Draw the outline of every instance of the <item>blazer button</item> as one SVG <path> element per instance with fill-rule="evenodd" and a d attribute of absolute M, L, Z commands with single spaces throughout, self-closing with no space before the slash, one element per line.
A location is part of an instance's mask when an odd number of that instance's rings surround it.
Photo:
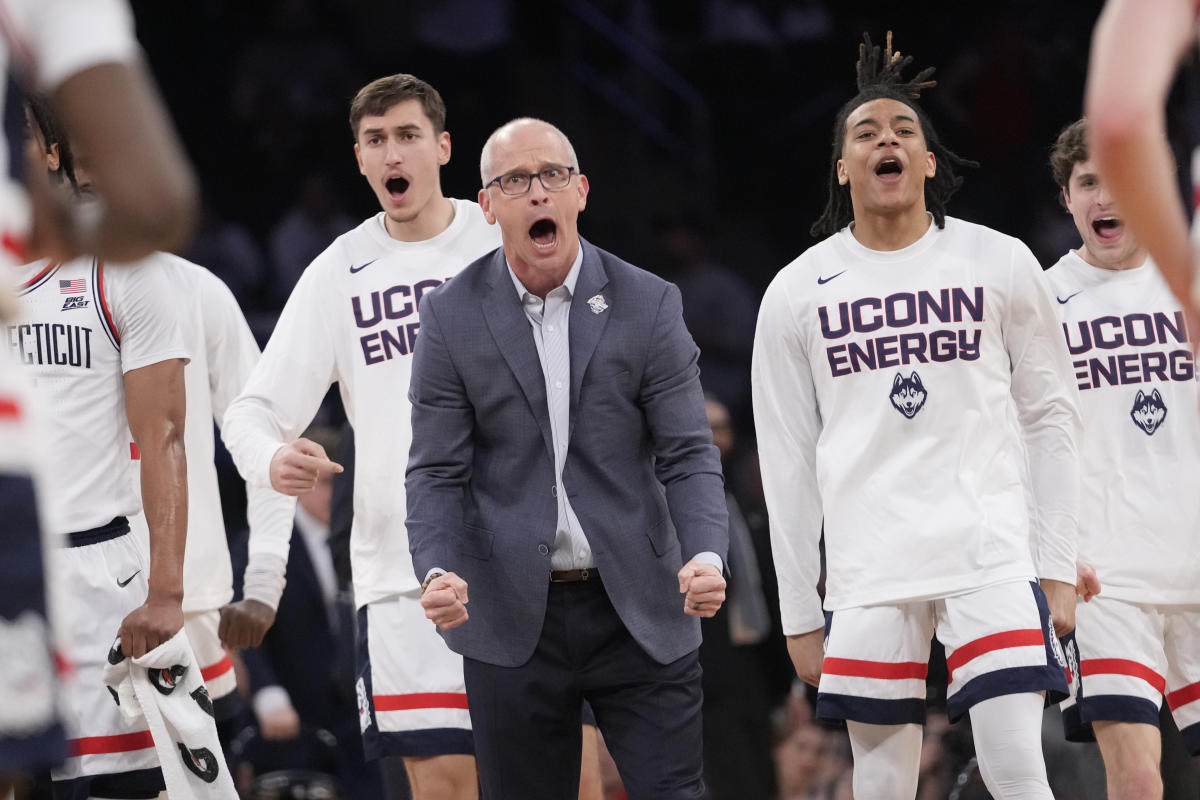
<path fill-rule="evenodd" d="M 538 544 L 538 552 L 544 556 L 549 554 L 549 548 L 544 544 Z"/>
<path fill-rule="evenodd" d="M 551 486 L 551 492 L 553 497 L 557 497 L 557 484 Z"/>

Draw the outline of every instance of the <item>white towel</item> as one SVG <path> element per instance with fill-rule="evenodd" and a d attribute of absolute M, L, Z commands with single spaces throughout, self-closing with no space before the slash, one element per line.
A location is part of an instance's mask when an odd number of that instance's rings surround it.
<path fill-rule="evenodd" d="M 174 637 L 139 658 L 131 659 L 122 655 L 119 637 L 110 652 L 104 679 L 123 713 L 133 721 L 144 720 L 151 733 L 164 777 L 167 795 L 173 800 L 237 800 L 237 794 L 227 768 L 215 727 L 212 704 L 185 633 L 182 628 Z"/>

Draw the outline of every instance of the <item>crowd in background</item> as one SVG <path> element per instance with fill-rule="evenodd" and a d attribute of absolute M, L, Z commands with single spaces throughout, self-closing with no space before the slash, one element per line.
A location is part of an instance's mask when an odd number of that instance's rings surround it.
<path fill-rule="evenodd" d="M 894 30 L 903 50 L 936 67 L 940 87 L 927 106 L 949 148 L 977 162 L 950 213 L 1020 237 L 1047 267 L 1078 241 L 1070 217 L 1060 209 L 1045 157 L 1058 129 L 1079 116 L 1090 33 L 1100 2 L 962 4 L 936 0 L 898 12 L 868 1 L 847 9 L 833 0 L 521 0 L 274 0 L 258 4 L 215 0 L 191 5 L 133 2 L 142 43 L 204 186 L 204 220 L 186 257 L 214 271 L 231 286 L 262 344 L 304 266 L 334 239 L 376 208 L 355 167 L 345 109 L 355 89 L 374 76 L 411 70 L 438 87 L 448 104 L 454 156 L 441 173 L 446 196 L 475 198 L 481 143 L 498 123 L 522 113 L 552 120 L 574 140 L 584 172 L 600 176 L 580 225 L 583 235 L 679 284 L 687 323 L 701 350 L 701 371 L 735 520 L 745 536 L 738 587 L 760 625 L 732 630 L 728 611 L 704 624 L 705 746 L 712 800 L 755 797 L 800 800 L 850 797 L 850 750 L 847 736 L 812 720 L 812 693 L 796 682 L 783 643 L 750 410 L 749 365 L 759 298 L 774 273 L 814 241 L 807 232 L 823 201 L 833 114 L 852 84 L 847 64 L 862 31 Z M 950 726 L 943 713 L 944 673 L 932 668 L 919 798 L 987 797 L 973 763 L 968 723 Z M 1049 711 L 1045 739 L 1052 786 L 1059 798 L 1103 798 L 1103 770 L 1094 748 L 1063 743 L 1056 710 Z M 1198 71 L 1185 69 L 1172 104 L 1173 143 L 1185 175 L 1200 124 L 1186 114 Z M 225 518 L 234 537 L 244 525 L 242 486 L 227 455 L 221 455 Z M 335 510 L 329 523 L 336 568 L 349 523 Z M 319 420 L 335 430 L 345 418 L 333 393 Z M 345 603 L 344 569 L 326 600 Z M 609 776 L 610 797 L 620 797 L 619 779 Z M 345 697 L 343 712 L 353 721 L 353 697 Z"/>

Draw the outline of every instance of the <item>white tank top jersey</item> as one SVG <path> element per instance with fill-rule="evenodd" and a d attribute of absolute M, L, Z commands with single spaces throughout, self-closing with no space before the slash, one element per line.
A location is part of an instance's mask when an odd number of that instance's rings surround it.
<path fill-rule="evenodd" d="M 0 107 L 4 116 L 0 131 L 0 269 L 12 268 L 25 262 L 24 247 L 31 219 L 30 205 L 21 178 L 26 168 L 24 149 L 25 112 L 18 85 L 50 91 L 72 75 L 101 63 L 127 63 L 136 59 L 139 52 L 130 11 L 122 0 L 98 0 L 81 3 L 70 0 L 0 0 Z M 0 358 L 0 470 L 22 472 L 27 468 L 30 455 L 28 426 L 31 414 L 20 376 L 10 358 Z M 8 281 L 0 281 L 0 324 L 8 325 L 3 310 L 14 304 Z"/>
<path fill-rule="evenodd" d="M 1182 310 L 1151 260 L 1137 268 L 1119 271 L 1093 267 L 1071 251 L 1045 273 L 1053 290 L 1081 399 L 1084 433 L 1081 443 L 1082 497 L 1079 556 L 1095 565 L 1105 596 L 1137 603 L 1168 604 L 1200 604 L 1200 415 L 1200 392 Z"/>
<path fill-rule="evenodd" d="M 782 270 L 769 286 L 760 309 L 752 369 L 755 417 L 785 633 L 798 634 L 821 628 L 818 545 L 823 521 L 828 565 L 824 607 L 832 609 L 950 596 L 1002 581 L 1042 577 L 1074 583 L 1077 530 L 1079 413 L 1065 348 L 1039 264 L 1022 242 L 981 226 L 947 217 L 944 231 L 931 224 L 924 237 L 901 251 L 881 252 L 864 248 L 847 228 L 814 246 Z"/>
<path fill-rule="evenodd" d="M 142 508 L 133 463 L 136 455 L 126 417 L 123 376 L 126 372 L 174 358 L 189 357 L 178 322 L 178 304 L 191 301 L 172 288 L 165 274 L 145 262 L 107 266 L 89 256 L 58 265 L 44 260 L 14 268 L 19 322 L 6 324 L 6 338 L 13 357 L 32 376 L 40 414 L 46 423 L 40 431 L 46 468 L 39 490 L 46 508 L 48 533 L 62 534 L 96 528 L 119 516 L 131 516 Z"/>
<path fill-rule="evenodd" d="M 269 461 L 280 446 L 297 438 L 305 430 L 330 386 L 337 381 L 346 413 L 355 431 L 356 458 L 351 559 L 356 606 L 418 588 L 421 582 L 413 573 L 405 526 L 406 508 L 404 476 L 411 440 L 408 394 L 412 351 L 419 327 L 418 305 L 421 297 L 500 244 L 499 228 L 488 224 L 476 202 L 454 199 L 455 217 L 447 229 L 425 242 L 401 242 L 386 234 L 383 211 L 336 239 L 304 272 L 287 302 L 261 360 L 243 393 L 228 410 L 222 435 L 244 478 L 252 485 L 269 486 Z M 287 560 L 287 542 L 250 538 L 250 559 L 261 549 Z"/>
<path fill-rule="evenodd" d="M 148 267 L 164 272 L 179 302 L 172 309 L 179 318 L 186 348 L 192 357 L 184 372 L 187 413 L 185 431 L 188 477 L 188 527 L 184 566 L 184 612 L 216 609 L 233 599 L 232 572 L 215 463 L 214 420 L 219 424 L 228 406 L 242 390 L 260 356 L 259 348 L 234 296 L 227 286 L 207 269 L 170 254 L 156 253 L 143 261 Z M 251 528 L 267 531 L 264 535 L 289 540 L 296 500 L 263 487 L 247 487 L 247 517 Z M 148 547 L 148 531 L 144 514 L 129 517 L 131 528 Z"/>

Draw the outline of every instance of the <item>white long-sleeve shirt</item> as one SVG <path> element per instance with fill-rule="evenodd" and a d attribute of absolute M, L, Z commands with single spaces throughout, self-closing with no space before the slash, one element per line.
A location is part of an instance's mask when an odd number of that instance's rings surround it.
<path fill-rule="evenodd" d="M 213 422 L 220 424 L 229 405 L 242 390 L 261 354 L 233 294 L 221 280 L 204 268 L 170 254 L 156 253 L 142 262 L 164 274 L 179 302 L 170 312 L 178 316 L 185 345 L 192 357 L 184 372 L 186 405 L 185 442 L 188 466 L 188 529 L 184 565 L 184 612 L 218 609 L 232 598 L 232 572 L 215 466 Z M 282 541 L 285 552 L 291 533 L 296 500 L 266 487 L 247 486 L 247 519 L 253 536 Z M 132 530 L 149 542 L 144 514 L 129 517 Z"/>
<path fill-rule="evenodd" d="M 244 391 L 228 410 L 222 435 L 243 476 L 251 485 L 270 486 L 270 460 L 281 445 L 294 441 L 308 425 L 331 384 L 337 381 L 346 412 L 355 432 L 356 461 L 351 556 L 355 601 L 358 606 L 419 587 L 407 543 L 404 480 L 411 436 L 408 396 L 412 351 L 419 327 L 418 305 L 422 295 L 453 276 L 473 260 L 499 247 L 499 229 L 488 224 L 477 204 L 454 199 L 455 216 L 447 230 L 422 242 L 401 242 L 388 236 L 381 212 L 335 240 L 305 271 L 289 298 L 261 360 Z M 248 554 L 253 567 L 258 552 L 287 559 L 287 542 L 268 542 L 252 535 Z"/>
<path fill-rule="evenodd" d="M 819 545 L 823 521 L 827 560 L 825 607 L 831 609 L 949 596 L 1000 581 L 1041 577 L 1074 583 L 1077 530 L 1079 413 L 1067 355 L 1039 265 L 1023 243 L 983 227 L 948 217 L 944 231 L 934 225 L 912 246 L 889 253 L 863 247 L 847 228 L 809 249 L 776 276 L 766 293 L 759 315 L 752 369 L 755 416 L 785 634 L 805 633 L 824 624 L 818 593 Z"/>
<path fill-rule="evenodd" d="M 1085 431 L 1080 446 L 1082 466 L 1082 504 L 1080 516 L 1080 557 L 1094 565 L 1106 596 L 1137 603 L 1200 604 L 1200 445 L 1200 390 L 1182 311 L 1152 261 L 1130 270 L 1115 271 L 1092 267 L 1071 251 L 1047 272 L 1072 362 L 1072 375 L 1078 386 Z"/>

